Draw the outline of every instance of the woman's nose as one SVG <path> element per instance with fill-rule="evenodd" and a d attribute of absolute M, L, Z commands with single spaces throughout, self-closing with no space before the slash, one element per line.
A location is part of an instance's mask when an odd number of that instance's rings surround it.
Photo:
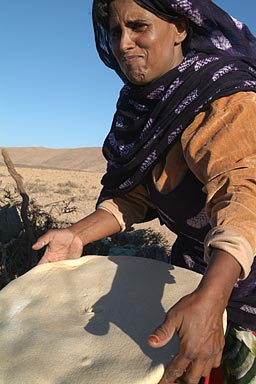
<path fill-rule="evenodd" d="M 132 31 L 128 30 L 123 30 L 120 38 L 120 42 L 119 47 L 122 52 L 124 52 L 134 47 L 135 45 L 135 41 L 134 37 L 132 33 Z"/>

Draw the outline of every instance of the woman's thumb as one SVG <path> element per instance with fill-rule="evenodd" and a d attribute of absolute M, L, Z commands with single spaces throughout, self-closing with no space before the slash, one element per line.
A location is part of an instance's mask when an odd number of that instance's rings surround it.
<path fill-rule="evenodd" d="M 149 336 L 148 341 L 149 346 L 154 347 L 152 348 L 157 348 L 161 347 L 165 345 L 170 341 L 173 336 L 176 329 L 175 330 L 175 326 L 170 319 L 169 321 L 167 317 L 166 320 Z"/>

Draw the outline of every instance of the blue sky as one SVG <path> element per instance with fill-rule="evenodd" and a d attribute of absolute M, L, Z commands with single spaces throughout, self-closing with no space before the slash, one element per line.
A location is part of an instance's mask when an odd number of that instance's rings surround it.
<path fill-rule="evenodd" d="M 104 66 L 98 57 L 94 44 L 91 20 L 91 6 L 92 0 L 0 0 L 0 49 L 1 53 L 0 66 L 0 147 L 22 146 L 39 146 L 53 148 L 67 148 L 101 146 L 110 126 L 120 88 L 122 84 L 114 72 Z M 216 3 L 234 16 L 248 25 L 253 33 L 256 34 L 255 16 L 256 12 L 256 0 L 215 0 Z"/>

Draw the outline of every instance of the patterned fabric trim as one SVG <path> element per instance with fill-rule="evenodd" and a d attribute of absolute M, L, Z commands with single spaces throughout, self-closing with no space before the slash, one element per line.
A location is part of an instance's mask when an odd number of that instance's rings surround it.
<path fill-rule="evenodd" d="M 256 384 L 256 338 L 255 333 L 248 331 L 239 330 L 234 327 L 230 326 L 226 336 L 226 343 L 223 355 L 223 359 L 224 383 L 227 384 Z"/>

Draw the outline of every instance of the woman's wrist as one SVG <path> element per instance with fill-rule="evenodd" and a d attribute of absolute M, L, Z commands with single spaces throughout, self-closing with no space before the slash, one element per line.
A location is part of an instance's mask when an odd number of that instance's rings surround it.
<path fill-rule="evenodd" d="M 234 286 L 238 279 L 241 273 L 241 267 L 237 260 L 231 255 L 224 251 L 218 250 L 217 249 L 212 252 L 212 256 L 208 266 L 206 272 L 201 281 L 197 289 L 198 293 L 202 293 L 204 296 L 208 296 L 211 301 L 216 302 L 223 305 L 223 308 L 225 308 L 227 304 Z"/>

